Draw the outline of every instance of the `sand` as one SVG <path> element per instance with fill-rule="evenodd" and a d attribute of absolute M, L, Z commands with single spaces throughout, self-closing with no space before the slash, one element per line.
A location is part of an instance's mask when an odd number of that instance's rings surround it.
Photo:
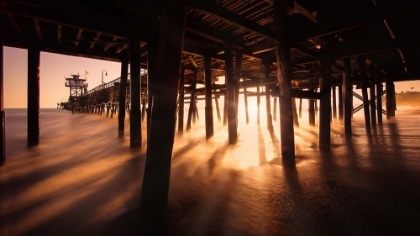
<path fill-rule="evenodd" d="M 296 139 L 297 166 L 295 171 L 286 171 L 281 165 L 279 140 L 280 134 L 278 119 L 274 124 L 275 132 L 272 137 L 266 129 L 265 116 L 261 116 L 261 125 L 256 124 L 256 111 L 251 111 L 251 121 L 247 125 L 240 116 L 238 144 L 227 145 L 227 129 L 216 119 L 215 138 L 205 141 L 204 113 L 190 131 L 176 137 L 173 154 L 166 235 L 397 235 L 419 235 L 420 195 L 420 110 L 415 108 L 406 109 L 399 107 L 396 119 L 386 120 L 373 131 L 371 136 L 366 135 L 361 114 L 355 115 L 353 122 L 354 136 L 349 139 L 344 138 L 342 123 L 333 120 L 331 153 L 321 153 L 317 146 L 317 129 L 307 125 L 307 117 L 302 117 L 300 128 L 295 128 Z M 26 110 L 9 108 L 6 113 L 7 164 L 0 168 L 0 235 L 142 235 L 148 232 L 139 230 L 137 213 L 140 196 L 146 146 L 146 135 L 141 150 L 130 150 L 128 126 L 124 137 L 117 138 L 117 120 L 91 114 L 72 114 L 68 111 L 51 109 L 41 109 L 40 146 L 26 149 Z"/>

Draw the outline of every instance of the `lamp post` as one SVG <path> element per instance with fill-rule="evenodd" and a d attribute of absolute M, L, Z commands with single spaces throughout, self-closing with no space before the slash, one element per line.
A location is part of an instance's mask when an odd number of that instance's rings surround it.
<path fill-rule="evenodd" d="M 107 70 L 103 69 L 105 70 L 102 70 L 102 75 L 101 73 L 102 77 L 101 76 L 102 80 L 102 84 L 104 84 L 104 80 L 103 79 L 104 75 L 103 72 L 105 72 L 105 76 L 107 76 Z"/>

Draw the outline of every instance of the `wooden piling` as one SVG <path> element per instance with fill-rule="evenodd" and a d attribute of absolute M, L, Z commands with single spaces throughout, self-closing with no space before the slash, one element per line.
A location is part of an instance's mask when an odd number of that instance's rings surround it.
<path fill-rule="evenodd" d="M 350 74 L 351 70 L 350 58 L 346 57 L 343 61 L 344 63 L 343 82 L 344 104 L 344 126 L 345 134 L 348 136 L 352 135 L 352 129 L 351 122 L 353 110 L 352 98 L 353 96 L 353 87 L 351 83 L 351 78 Z"/>
<path fill-rule="evenodd" d="M 290 47 L 283 44 L 277 43 L 275 51 L 276 51 L 277 66 L 277 78 L 280 91 L 279 99 L 280 115 L 280 122 L 282 162 L 283 166 L 287 168 L 295 168 L 295 151 L 294 132 L 292 107 L 291 84 L 291 70 Z M 274 10 L 274 20 L 278 37 L 280 41 L 286 41 L 286 30 L 288 26 L 287 4 L 286 1 L 280 0 L 274 0 L 273 8 Z"/>
<path fill-rule="evenodd" d="M 260 122 L 260 86 L 257 86 L 257 124 L 261 123 Z"/>
<path fill-rule="evenodd" d="M 145 99 L 141 99 L 142 102 L 141 107 L 142 107 L 141 112 L 141 123 L 144 121 L 146 113 L 146 106 L 147 100 Z"/>
<path fill-rule="evenodd" d="M 273 104 L 273 114 L 272 112 L 273 116 L 273 120 L 276 121 L 277 121 L 277 99 L 275 96 Z"/>
<path fill-rule="evenodd" d="M 267 128 L 269 131 L 273 131 L 272 117 L 271 110 L 271 97 L 270 92 L 269 94 L 270 89 L 269 85 L 266 85 L 265 88 L 266 105 L 267 121 Z M 269 78 L 271 73 L 271 68 L 270 68 L 272 63 L 271 63 L 270 59 L 266 58 L 268 59 L 263 60 L 264 66 L 264 70 L 265 78 Z"/>
<path fill-rule="evenodd" d="M 196 94 L 196 90 L 197 78 L 198 70 L 194 70 L 193 75 L 193 80 L 192 84 L 191 89 L 190 101 L 188 114 L 187 123 L 186 129 L 188 130 L 191 129 L 191 125 L 193 118 L 194 115 L 195 117 L 195 112 Z"/>
<path fill-rule="evenodd" d="M 150 133 L 150 123 L 152 104 L 152 100 L 154 93 L 154 89 L 156 81 L 159 76 L 159 68 L 157 67 L 159 40 L 159 32 L 151 27 L 148 29 L 147 48 L 147 98 L 148 96 L 147 103 L 148 103 L 147 110 L 147 137 Z"/>
<path fill-rule="evenodd" d="M 333 110 L 332 111 L 332 115 L 333 119 L 337 119 L 337 105 L 336 101 L 337 95 L 336 90 L 336 86 L 332 86 L 332 106 Z"/>
<path fill-rule="evenodd" d="M 161 15 L 160 30 L 161 34 L 159 39 L 158 68 L 161 68 L 154 91 L 152 105 L 150 131 L 148 138 L 148 143 L 142 187 L 139 211 L 144 225 L 163 222 L 167 205 L 170 177 L 171 162 L 174 139 L 176 118 L 178 83 L 180 75 L 181 58 L 186 17 L 186 7 L 184 1 L 179 1 L 163 0 Z"/>
<path fill-rule="evenodd" d="M 232 144 L 236 143 L 237 139 L 237 122 L 235 102 L 235 84 L 233 68 L 232 46 L 228 44 L 225 48 L 225 73 L 227 93 L 227 109 L 228 123 L 228 127 L 229 143 Z"/>
<path fill-rule="evenodd" d="M 244 94 L 244 103 L 246 118 L 246 122 L 248 125 L 249 121 L 248 105 L 248 100 L 247 91 L 246 87 L 243 88 Z"/>
<path fill-rule="evenodd" d="M 0 143 L 1 147 L 0 156 L 0 164 L 1 166 L 5 165 L 6 161 L 6 154 L 5 133 L 5 121 L 4 100 L 4 93 L 3 72 L 3 44 L 4 43 L 0 42 L 0 122 L 1 126 Z"/>
<path fill-rule="evenodd" d="M 297 111 L 296 104 L 296 99 L 294 98 L 292 98 L 292 102 L 293 118 L 293 122 L 296 127 L 299 127 L 299 123 Z"/>
<path fill-rule="evenodd" d="M 39 109 L 40 105 L 39 102 L 40 80 L 40 49 L 36 46 L 29 46 L 28 49 L 28 81 L 27 112 L 27 146 L 30 147 L 37 146 L 39 142 Z"/>
<path fill-rule="evenodd" d="M 380 82 L 378 78 L 378 73 L 379 72 L 375 71 L 375 80 L 377 84 L 376 88 L 377 90 L 377 114 L 378 124 L 381 125 L 382 123 L 382 100 L 383 86 Z"/>
<path fill-rule="evenodd" d="M 206 137 L 207 139 L 211 138 L 214 134 L 213 112 L 212 101 L 212 84 L 211 63 L 211 57 L 206 55 L 205 57 L 204 55 L 204 64 L 205 96 L 205 113 L 206 133 Z"/>
<path fill-rule="evenodd" d="M 118 134 L 120 137 L 124 136 L 124 126 L 125 116 L 126 96 L 127 81 L 128 73 L 128 63 L 129 61 L 127 57 L 123 57 L 122 59 L 121 66 L 121 73 L 119 97 L 119 103 L 118 124 Z"/>
<path fill-rule="evenodd" d="M 386 103 L 387 119 L 394 117 L 394 113 L 395 109 L 394 104 L 394 96 L 395 98 L 394 86 L 393 82 L 391 79 L 387 78 L 386 81 Z"/>
<path fill-rule="evenodd" d="M 239 84 L 241 77 L 241 70 L 242 56 L 242 52 L 238 50 L 235 55 L 235 71 L 234 75 L 235 83 L 235 108 L 237 120 L 238 123 L 238 115 L 239 97 Z"/>
<path fill-rule="evenodd" d="M 299 98 L 299 118 L 302 118 L 302 98 Z"/>
<path fill-rule="evenodd" d="M 224 94 L 224 100 L 223 115 L 223 126 L 225 126 L 226 125 L 228 120 L 228 116 L 227 113 L 228 109 L 227 106 L 228 108 L 227 95 L 227 90 Z"/>
<path fill-rule="evenodd" d="M 183 68 L 182 67 L 181 72 L 179 86 L 178 92 L 179 90 L 178 109 L 178 132 L 181 133 L 183 132 L 184 122 L 184 104 L 185 80 L 185 69 Z"/>
<path fill-rule="evenodd" d="M 371 124 L 372 128 L 376 129 L 376 107 L 375 85 L 376 84 L 372 83 L 370 85 L 370 102 L 371 120 Z"/>
<path fill-rule="evenodd" d="M 315 101 L 316 100 L 308 99 L 308 103 L 309 123 L 310 126 L 315 126 Z"/>
<path fill-rule="evenodd" d="M 321 100 L 320 98 L 319 117 L 319 146 L 321 150 L 330 150 L 331 129 L 331 125 L 330 121 L 331 115 L 331 65 L 330 58 L 325 54 L 321 61 L 320 66 L 321 73 L 320 86 Z"/>
<path fill-rule="evenodd" d="M 130 148 L 140 148 L 142 143 L 141 126 L 140 101 L 141 97 L 141 92 L 140 69 L 140 49 L 138 40 L 133 40 L 130 44 L 130 102 L 131 106 L 130 121 Z"/>
<path fill-rule="evenodd" d="M 361 82 L 363 102 L 364 109 L 365 127 L 368 133 L 369 135 L 371 126 L 370 121 L 369 101 L 367 89 L 368 87 L 368 83 L 367 78 L 364 78 L 362 82 Z M 365 57 L 359 56 L 358 58 L 358 62 L 359 70 L 363 71 L 365 69 Z M 364 72 L 363 73 L 362 71 L 361 76 L 366 74 Z"/>
<path fill-rule="evenodd" d="M 343 101 L 343 86 L 339 85 L 341 86 L 338 86 L 338 118 L 339 120 L 343 120 L 343 104 L 344 106 Z"/>
<path fill-rule="evenodd" d="M 214 95 L 215 104 L 216 108 L 217 118 L 218 118 L 218 122 L 221 122 L 221 117 L 220 112 L 218 99 L 219 97 L 218 95 Z"/>

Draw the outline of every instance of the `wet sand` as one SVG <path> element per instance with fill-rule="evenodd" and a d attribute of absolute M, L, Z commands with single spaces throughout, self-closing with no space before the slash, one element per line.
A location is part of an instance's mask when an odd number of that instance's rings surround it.
<path fill-rule="evenodd" d="M 307 117 L 302 118 L 300 127 L 295 129 L 296 139 L 297 166 L 295 171 L 286 171 L 281 165 L 279 140 L 280 134 L 278 119 L 274 124 L 275 130 L 273 136 L 268 133 L 263 115 L 259 126 L 256 121 L 255 111 L 251 111 L 251 122 L 246 126 L 240 115 L 238 144 L 227 145 L 227 128 L 215 120 L 215 138 L 205 141 L 204 113 L 191 130 L 176 136 L 172 163 L 166 234 L 173 235 L 420 235 L 419 217 L 420 213 L 420 108 L 398 109 L 395 119 L 386 121 L 368 136 L 361 115 L 355 115 L 353 122 L 353 138 L 345 139 L 341 122 L 333 121 L 331 153 L 321 153 L 317 146 L 318 129 L 307 125 Z M 0 235 L 141 235 L 149 233 L 139 230 L 137 208 L 139 203 L 146 148 L 146 136 L 142 150 L 130 150 L 128 126 L 122 139 L 117 136 L 117 120 L 91 114 L 72 114 L 67 111 L 51 109 L 41 109 L 40 146 L 32 149 L 26 149 L 26 110 L 6 110 L 7 165 L 0 168 Z"/>

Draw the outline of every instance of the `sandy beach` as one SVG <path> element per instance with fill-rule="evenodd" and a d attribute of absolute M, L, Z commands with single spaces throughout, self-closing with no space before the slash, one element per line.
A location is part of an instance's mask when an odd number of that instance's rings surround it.
<path fill-rule="evenodd" d="M 285 171 L 281 165 L 279 138 L 280 134 L 278 118 L 274 123 L 274 135 L 270 135 L 266 127 L 265 118 L 262 114 L 260 125 L 256 121 L 256 111 L 251 111 L 251 122 L 246 124 L 239 113 L 238 144 L 227 145 L 227 128 L 215 119 L 215 137 L 209 140 L 205 139 L 204 114 L 200 113 L 199 120 L 190 130 L 176 136 L 173 154 L 166 234 L 171 235 L 420 235 L 418 220 L 420 213 L 420 145 L 419 107 L 399 108 L 394 119 L 388 121 L 384 115 L 384 124 L 371 131 L 372 135 L 366 135 L 362 114 L 356 114 L 353 120 L 353 137 L 347 140 L 343 134 L 343 124 L 336 120 L 332 122 L 332 145 L 330 153 L 321 153 L 317 146 L 318 128 L 309 126 L 304 112 L 299 128 L 295 128 L 297 163 L 296 171 Z M 7 164 L 0 168 L 0 235 L 142 235 L 137 222 L 137 209 L 140 197 L 146 147 L 146 136 L 143 131 L 143 149 L 129 150 L 129 127 L 125 126 L 125 137 L 117 138 L 117 119 L 93 114 L 72 113 L 64 110 L 40 109 L 40 146 L 30 149 L 26 148 L 26 109 L 6 109 L 6 142 Z"/>

